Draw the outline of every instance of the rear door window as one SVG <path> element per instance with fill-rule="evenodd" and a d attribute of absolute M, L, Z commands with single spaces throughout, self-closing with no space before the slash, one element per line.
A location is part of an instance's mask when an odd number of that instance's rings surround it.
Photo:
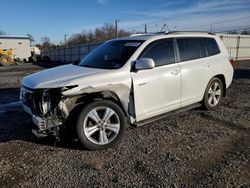
<path fill-rule="evenodd" d="M 173 40 L 162 40 L 153 43 L 149 45 L 143 53 L 140 58 L 150 58 L 154 60 L 156 66 L 160 66 L 174 63 L 175 61 L 175 56 L 173 44 Z"/>
<path fill-rule="evenodd" d="M 200 58 L 200 49 L 198 41 L 198 38 L 177 38 L 176 41 L 177 39 L 178 49 L 179 47 L 180 59 L 182 61 L 186 61 L 195 59 Z"/>
<path fill-rule="evenodd" d="M 210 38 L 203 38 L 203 41 L 205 45 L 207 52 L 208 56 L 210 56 L 215 55 L 220 53 L 220 50 L 216 41 L 214 40 L 216 39 Z"/>

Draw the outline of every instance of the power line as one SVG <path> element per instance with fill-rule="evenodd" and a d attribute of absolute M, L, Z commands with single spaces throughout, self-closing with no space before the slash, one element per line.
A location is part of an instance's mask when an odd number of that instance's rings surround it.
<path fill-rule="evenodd" d="M 234 29 L 221 31 L 217 31 L 222 33 L 225 32 L 236 31 L 240 31 L 249 30 L 250 28 L 250 27 L 246 27 L 244 28 Z"/>
<path fill-rule="evenodd" d="M 244 25 L 242 26 L 230 27 L 230 30 L 235 30 L 245 28 L 249 28 L 250 26 L 250 25 Z M 217 30 L 217 32 L 221 32 L 221 30 Z M 224 31 L 223 29 L 222 31 Z"/>
<path fill-rule="evenodd" d="M 200 25 L 196 25 L 184 28 L 180 29 L 182 30 L 185 30 L 194 28 L 195 27 L 210 26 L 210 29 L 213 29 L 213 25 L 215 25 L 223 23 L 231 22 L 245 19 L 250 18 L 250 16 L 244 16 L 246 17 L 241 17 L 232 19 L 224 20 L 223 22 L 223 20 L 216 22 L 205 24 Z M 149 22 L 145 23 L 147 24 L 147 28 L 155 28 L 155 23 L 158 21 L 152 21 L 154 22 Z M 138 25 L 137 25 L 132 26 L 124 29 L 128 30 L 132 30 L 136 29 L 140 27 L 139 23 Z M 164 19 L 160 19 L 162 20 L 158 20 L 161 21 L 166 20 Z"/>
<path fill-rule="evenodd" d="M 219 22 L 212 23 L 213 25 L 222 23 L 229 22 L 236 21 L 248 18 L 250 18 L 250 16 L 246 16 L 248 17 L 244 17 L 233 19 L 223 21 L 219 21 Z"/>
<path fill-rule="evenodd" d="M 212 23 L 199 25 L 187 27 L 188 28 L 182 28 L 182 30 L 191 29 L 195 27 L 209 26 L 209 24 L 211 28 L 213 25 L 218 25 L 216 24 L 231 22 L 240 20 L 250 18 L 250 16 L 245 16 L 247 17 L 241 17 L 239 18 L 226 20 Z"/>

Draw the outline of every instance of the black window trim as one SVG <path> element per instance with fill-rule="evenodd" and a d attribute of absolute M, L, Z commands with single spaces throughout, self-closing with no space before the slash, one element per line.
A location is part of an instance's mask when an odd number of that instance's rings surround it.
<path fill-rule="evenodd" d="M 200 57 L 203 58 L 209 57 L 206 46 L 203 39 L 205 37 L 197 37 L 199 41 L 199 39 L 200 39 L 202 43 L 205 50 L 206 56 L 204 57 Z"/>
<path fill-rule="evenodd" d="M 176 52 L 177 59 L 177 63 L 180 63 L 181 62 L 180 57 L 179 46 L 178 48 L 177 40 L 176 39 L 178 38 L 173 38 L 174 42 L 174 44 Z"/>
<path fill-rule="evenodd" d="M 150 49 L 150 46 L 156 44 L 154 43 L 159 43 L 163 42 L 172 41 L 174 52 L 175 59 L 173 63 L 160 65 L 159 66 L 155 66 L 155 68 L 159 67 L 166 66 L 170 65 L 175 64 L 179 61 L 176 60 L 178 59 L 176 51 L 176 47 L 175 45 L 174 38 L 163 38 L 165 39 L 160 39 L 150 42 L 142 51 L 139 55 L 137 59 L 138 61 L 144 53 L 148 50 L 149 47 Z"/>

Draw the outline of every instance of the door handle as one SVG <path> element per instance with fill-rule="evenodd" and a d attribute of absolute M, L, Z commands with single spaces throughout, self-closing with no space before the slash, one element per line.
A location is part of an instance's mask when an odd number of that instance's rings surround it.
<path fill-rule="evenodd" d="M 139 83 L 139 86 L 142 86 L 147 84 L 147 82 L 143 82 L 145 83 Z"/>
<path fill-rule="evenodd" d="M 178 75 L 180 73 L 180 69 L 176 69 L 172 71 L 171 74 L 176 75 Z"/>

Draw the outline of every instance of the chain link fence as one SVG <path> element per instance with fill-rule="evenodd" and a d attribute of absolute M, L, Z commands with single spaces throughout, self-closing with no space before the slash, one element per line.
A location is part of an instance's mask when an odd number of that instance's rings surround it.
<path fill-rule="evenodd" d="M 42 57 L 48 57 L 51 61 L 58 62 L 67 63 L 76 61 L 83 58 L 84 57 L 91 51 L 97 47 L 101 43 L 98 43 L 94 44 L 86 44 L 66 47 L 62 47 L 51 49 L 45 50 L 41 52 Z"/>

